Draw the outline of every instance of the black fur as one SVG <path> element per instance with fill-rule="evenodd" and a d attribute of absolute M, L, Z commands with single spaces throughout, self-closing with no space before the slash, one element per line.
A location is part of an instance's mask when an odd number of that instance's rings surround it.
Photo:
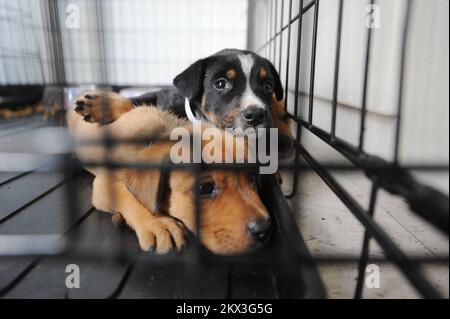
<path fill-rule="evenodd" d="M 170 87 L 172 88 L 162 89 L 154 92 L 146 93 L 138 97 L 131 98 L 132 103 L 137 106 L 145 104 L 158 106 L 160 108 L 164 110 L 170 111 L 180 117 L 185 118 L 186 114 L 184 108 L 184 97 L 176 87 Z"/>
<path fill-rule="evenodd" d="M 270 109 L 272 102 L 272 94 L 275 94 L 277 100 L 281 100 L 283 96 L 283 90 L 278 72 L 269 61 L 252 52 L 234 49 L 225 49 L 211 56 L 194 63 L 176 77 L 173 82 L 175 87 L 145 94 L 131 100 L 137 105 L 149 103 L 173 112 L 181 117 L 186 117 L 184 109 L 184 98 L 188 98 L 194 111 L 220 127 L 238 127 L 245 128 L 249 126 L 241 118 L 240 112 L 242 96 L 246 88 L 247 80 L 242 69 L 239 55 L 251 55 L 254 61 L 249 81 L 251 89 L 262 103 L 261 107 L 267 110 L 267 121 L 260 126 L 271 126 Z M 225 78 L 230 88 L 223 90 L 218 90 L 215 86 L 216 81 L 221 78 Z M 226 72 L 233 68 L 236 72 L 236 77 L 232 79 L 227 79 Z M 259 70 L 262 66 L 268 73 L 264 79 L 259 78 Z M 270 81 L 273 86 L 273 91 L 264 90 L 264 83 Z M 207 116 L 213 114 L 213 119 Z M 202 99 L 204 104 L 202 108 Z"/>

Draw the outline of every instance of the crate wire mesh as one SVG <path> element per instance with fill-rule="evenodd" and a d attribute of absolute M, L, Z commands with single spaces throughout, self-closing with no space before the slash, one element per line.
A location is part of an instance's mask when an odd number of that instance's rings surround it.
<path fill-rule="evenodd" d="M 371 155 L 365 151 L 365 131 L 367 112 L 368 83 L 371 60 L 372 28 L 366 28 L 366 34 L 362 97 L 360 111 L 358 144 L 354 145 L 336 136 L 336 118 L 338 111 L 338 96 L 343 16 L 345 8 L 351 1 L 339 0 L 336 13 L 337 17 L 336 40 L 334 59 L 334 74 L 329 75 L 333 80 L 332 109 L 329 115 L 331 126 L 329 132 L 314 124 L 313 117 L 315 98 L 315 77 L 318 24 L 321 5 L 332 5 L 325 0 L 305 1 L 294 1 L 290 0 L 268 1 L 251 1 L 250 5 L 249 40 L 249 47 L 270 60 L 285 73 L 285 87 L 287 92 L 293 85 L 294 94 L 286 94 L 288 114 L 296 123 L 296 139 L 298 143 L 295 156 L 295 165 L 298 169 L 300 157 L 305 160 L 365 227 L 365 231 L 359 263 L 359 273 L 354 298 L 361 298 L 369 252 L 369 242 L 372 237 L 381 245 L 388 259 L 395 263 L 424 297 L 438 297 L 439 294 L 426 279 L 419 268 L 420 259 L 408 258 L 389 236 L 373 219 L 374 211 L 377 204 L 377 194 L 381 188 L 406 199 L 411 210 L 448 235 L 449 228 L 448 211 L 448 196 L 418 182 L 411 174 L 410 170 L 448 171 L 448 163 L 429 165 L 402 165 L 399 160 L 399 153 L 403 102 L 404 68 L 407 51 L 407 41 L 411 11 L 414 1 L 407 1 L 402 20 L 402 30 L 400 44 L 400 62 L 397 88 L 398 92 L 394 150 L 393 161 L 388 161 L 378 156 Z M 369 208 L 365 210 L 358 202 L 333 176 L 329 170 L 335 167 L 318 162 L 302 144 L 301 134 L 303 130 L 309 131 L 348 159 L 356 168 L 363 170 L 372 183 Z M 312 28 L 310 59 L 305 62 L 310 64 L 309 71 L 309 88 L 307 92 L 300 92 L 300 74 L 308 71 L 302 69 L 302 46 L 307 39 L 302 39 L 302 31 L 304 27 Z M 297 168 L 294 172 L 292 191 L 287 197 L 292 197 L 297 191 L 299 171 Z M 304 25 L 303 20 L 305 15 L 313 10 L 312 25 Z M 296 23 L 296 48 L 291 48 L 293 23 Z M 296 50 L 295 61 L 290 60 L 290 50 Z M 290 83 L 290 73 L 295 72 L 295 83 Z M 300 103 L 299 98 L 302 94 L 308 97 Z M 369 1 L 365 5 L 375 5 L 377 1 Z M 293 11 L 293 2 L 297 2 L 297 11 Z M 287 49 L 283 46 L 283 41 L 287 41 Z M 282 55 L 287 50 L 287 56 Z M 287 99 L 293 97 L 294 101 Z"/>
<path fill-rule="evenodd" d="M 402 165 L 398 159 L 400 140 L 403 101 L 402 96 L 407 35 L 412 1 L 408 1 L 404 13 L 399 77 L 394 158 L 391 162 L 365 151 L 364 128 L 366 123 L 368 86 L 371 58 L 372 29 L 367 28 L 365 48 L 365 60 L 362 103 L 360 115 L 358 144 L 354 145 L 338 137 L 336 133 L 336 121 L 339 111 L 339 98 L 338 94 L 343 16 L 347 0 L 338 0 L 335 61 L 334 73 L 329 75 L 333 78 L 333 93 L 330 132 L 314 125 L 314 88 L 319 10 L 326 2 L 317 0 L 307 1 L 279 0 L 249 1 L 247 41 L 249 48 L 271 60 L 285 77 L 286 101 L 288 114 L 294 122 L 297 143 L 293 162 L 280 165 L 280 170 L 293 172 L 292 191 L 284 196 L 291 198 L 298 192 L 297 186 L 303 170 L 313 169 L 365 227 L 354 298 L 360 298 L 362 294 L 365 270 L 369 260 L 369 240 L 374 238 L 384 250 L 386 257 L 374 261 L 381 262 L 393 262 L 424 297 L 441 297 L 421 272 L 419 265 L 432 260 L 408 257 L 373 218 L 379 190 L 384 189 L 406 199 L 410 205 L 411 210 L 448 235 L 448 197 L 430 187 L 421 184 L 410 174 L 410 170 L 437 171 L 448 171 L 448 164 L 428 165 Z M 192 281 L 185 283 L 191 291 L 196 291 L 196 283 L 207 265 L 238 265 L 247 264 L 256 267 L 268 264 L 272 266 L 277 265 L 272 271 L 279 272 L 278 297 L 324 297 L 323 287 L 315 268 L 315 262 L 345 262 L 353 259 L 340 256 L 330 256 L 311 259 L 301 236 L 298 232 L 291 211 L 274 179 L 265 176 L 265 183 L 261 193 L 276 222 L 278 230 L 275 235 L 276 244 L 256 256 L 215 256 L 207 253 L 194 243 L 188 253 L 180 256 L 143 256 L 146 262 L 167 264 L 186 263 Z M 63 86 L 92 83 L 107 87 L 124 85 L 108 74 L 102 19 L 108 19 L 107 5 L 102 1 L 91 2 L 94 12 L 103 12 L 93 28 L 99 40 L 94 46 L 98 56 L 88 60 L 95 68 L 96 78 L 86 81 L 68 79 L 65 71 L 67 66 L 62 39 L 60 10 L 55 0 L 37 2 L 47 11 L 49 27 L 41 32 L 49 41 L 47 47 L 52 47 L 49 60 L 44 59 L 32 48 L 26 48 L 33 55 L 28 62 L 33 70 L 39 69 L 41 76 L 35 83 Z M 112 256 L 93 249 L 82 250 L 72 249 L 78 239 L 75 231 L 63 241 L 55 236 L 40 235 L 36 237 L 1 235 L 1 247 L 11 247 L 8 255 L 35 256 L 54 256 L 61 259 L 76 254 L 99 260 L 112 258 L 127 263 L 129 270 L 124 277 L 124 283 L 132 269 L 135 256 L 119 241 L 115 252 Z M 332 171 L 362 170 L 373 183 L 368 210 L 364 208 L 333 176 Z M 352 165 L 336 163 L 320 163 L 302 143 L 302 130 L 307 130 L 347 158 Z M 306 14 L 313 13 L 311 48 L 309 60 L 309 91 L 300 93 L 301 79 L 304 74 L 301 68 L 302 47 L 307 39 L 302 39 L 303 18 Z M 135 166 L 131 164 L 126 167 L 172 169 L 190 169 L 197 174 L 196 183 L 198 187 L 200 170 L 213 168 L 234 169 L 247 169 L 249 165 L 197 165 Z M 74 163 L 70 154 L 57 155 L 57 165 L 69 180 L 79 169 L 81 163 Z M 67 223 L 71 226 L 80 222 L 76 218 L 77 202 L 72 195 L 75 191 L 69 181 L 66 190 L 66 202 L 69 213 Z M 51 68 L 50 75 L 43 75 L 42 63 L 36 63 L 38 59 L 46 61 Z M 195 200 L 198 226 L 200 218 L 200 195 L 196 192 Z M 96 164 L 114 168 L 114 163 L 107 160 Z M 106 145 L 121 143 L 105 136 Z M 14 53 L 14 58 L 21 62 L 30 55 L 22 56 Z M 303 94 L 309 98 L 305 105 L 299 97 Z M 22 25 L 28 25 L 24 20 L 19 20 Z M 6 18 L 7 25 L 13 20 Z M 282 55 L 286 47 L 288 54 Z M 202 294 L 198 290 L 193 296 Z"/>
<path fill-rule="evenodd" d="M 119 167 L 106 156 L 105 160 L 93 163 L 80 163 L 74 160 L 69 151 L 72 147 L 65 132 L 51 129 L 47 131 L 35 132 L 33 141 L 20 141 L 13 149 L 27 149 L 30 143 L 32 164 L 39 167 L 33 171 L 55 171 L 64 173 L 63 182 L 31 201 L 37 201 L 63 183 L 64 199 L 67 214 L 64 235 L 29 235 L 8 233 L 0 237 L 1 256 L 12 256 L 26 261 L 29 257 L 33 261 L 8 282 L 8 278 L 2 278 L 2 283 L 7 279 L 7 284 L 0 289 L 0 296 L 9 296 L 25 277 L 36 270 L 46 260 L 64 261 L 83 258 L 97 262 L 110 262 L 112 266 L 119 264 L 125 271 L 112 295 L 106 297 L 116 297 L 121 294 L 138 262 L 156 266 L 161 265 L 174 271 L 172 277 L 177 279 L 180 272 L 186 274 L 184 281 L 178 283 L 180 291 L 175 294 L 179 297 L 210 297 L 223 290 L 213 287 L 209 290 L 204 289 L 205 284 L 216 283 L 216 277 L 222 278 L 226 293 L 223 297 L 242 296 L 249 296 L 258 292 L 258 277 L 264 276 L 272 288 L 274 277 L 277 281 L 277 291 L 268 291 L 271 296 L 304 298 L 324 296 L 323 287 L 316 269 L 296 228 L 293 217 L 284 201 L 274 178 L 268 178 L 261 192 L 266 192 L 267 205 L 277 216 L 278 227 L 291 235 L 286 239 L 273 234 L 274 244 L 265 252 L 250 256 L 216 256 L 206 251 L 194 240 L 186 252 L 173 256 L 161 256 L 146 254 L 137 256 L 137 251 L 131 247 L 128 235 L 116 229 L 113 237 L 114 247 L 105 251 L 95 244 L 83 245 L 84 234 L 79 232 L 78 225 L 89 219 L 95 210 L 90 208 L 80 216 L 79 212 L 84 204 L 72 195 L 79 193 L 79 186 L 73 180 L 79 175 L 81 164 L 98 165 L 111 169 Z M 39 7 L 44 20 L 51 26 L 47 29 L 43 29 L 43 34 L 49 41 L 44 45 L 45 55 L 49 57 L 49 75 L 44 73 L 39 83 L 65 88 L 74 84 L 84 85 L 93 83 L 102 88 L 124 84 L 115 82 L 108 74 L 109 68 L 119 62 L 105 58 L 103 20 L 108 17 L 107 3 L 103 1 L 85 1 L 94 14 L 96 24 L 89 31 L 95 31 L 95 39 L 87 39 L 94 53 L 88 60 L 88 64 L 93 65 L 94 69 L 85 72 L 95 75 L 86 82 L 83 78 L 78 78 L 72 83 L 73 73 L 70 66 L 74 61 L 67 57 L 65 50 L 75 50 L 75 44 L 64 42 L 63 17 L 64 6 L 58 2 L 52 0 L 32 3 Z M 224 165 L 204 167 L 200 164 L 184 165 L 174 165 L 122 163 L 120 167 L 143 169 L 157 168 L 163 171 L 182 169 L 188 169 L 196 174 L 196 187 L 198 191 L 200 170 L 213 168 L 228 169 L 248 169 L 248 165 L 239 165 L 228 167 Z M 250 293 L 245 285 L 247 273 L 242 274 L 244 278 L 239 277 L 239 287 L 234 289 L 231 279 L 235 274 L 229 272 L 229 267 L 242 267 L 249 267 L 250 282 L 253 286 L 254 291 Z M 83 279 L 84 285 L 99 290 L 97 282 L 103 278 L 103 273 L 100 278 Z M 22 212 L 22 207 L 3 216 L 0 223 L 6 223 Z M 112 139 L 106 134 L 103 141 L 109 148 L 126 141 Z M 195 194 L 197 225 L 200 225 L 200 196 L 197 190 Z M 23 88 L 27 82 L 13 77 L 4 81 L 17 85 Z M 10 161 L 12 157 L 7 148 L 3 154 L 5 159 Z M 19 167 L 18 163 L 13 162 L 2 167 Z M 227 43 L 219 38 L 216 42 L 221 47 Z M 242 1 L 233 1 L 237 8 L 242 7 Z M 297 269 L 296 264 L 304 260 L 305 265 Z M 16 176 L 4 182 L 6 184 L 20 177 Z M 108 280 L 99 284 L 102 286 L 110 284 Z M 202 1 L 206 7 L 211 1 Z M 229 13 L 234 14 L 236 10 L 228 9 Z M 142 143 L 142 140 L 125 142 Z M 116 198 L 111 191 L 110 198 Z M 154 85 L 159 82 L 149 82 Z M 124 29 L 129 26 L 121 25 Z M 18 56 L 13 57 L 20 61 Z"/>

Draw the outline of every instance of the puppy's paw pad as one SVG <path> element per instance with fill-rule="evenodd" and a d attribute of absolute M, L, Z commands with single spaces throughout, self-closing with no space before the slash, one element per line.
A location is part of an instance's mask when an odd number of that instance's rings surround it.
<path fill-rule="evenodd" d="M 75 104 L 75 112 L 83 116 L 89 115 L 90 114 L 90 110 L 92 107 L 92 103 L 83 96 L 76 99 Z"/>
<path fill-rule="evenodd" d="M 122 114 L 132 109 L 132 102 L 126 98 L 114 92 L 100 91 L 92 91 L 86 93 L 75 100 L 75 112 L 83 116 L 85 121 L 92 123 L 96 123 L 107 124 L 112 122 L 118 118 Z"/>
<path fill-rule="evenodd" d="M 76 99 L 74 108 L 75 112 L 81 115 L 86 122 L 93 123 L 103 122 L 107 119 L 110 118 L 109 113 L 109 106 L 110 102 L 107 98 L 103 99 L 100 99 L 100 93 L 91 92 L 81 96 Z"/>

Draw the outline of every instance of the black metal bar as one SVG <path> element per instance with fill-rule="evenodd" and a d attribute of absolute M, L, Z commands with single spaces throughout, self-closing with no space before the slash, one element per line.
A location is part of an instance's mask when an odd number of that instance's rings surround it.
<path fill-rule="evenodd" d="M 360 299 L 362 295 L 364 279 L 365 279 L 365 271 L 369 257 L 369 246 L 370 236 L 369 232 L 365 229 L 361 255 L 359 262 L 358 269 L 358 277 L 355 292 L 354 299 Z M 378 187 L 376 183 L 373 183 L 372 188 L 369 205 L 368 214 L 371 218 L 373 218 L 375 210 L 376 201 L 378 192 Z"/>
<path fill-rule="evenodd" d="M 48 250 L 44 254 L 41 249 L 39 252 L 29 251 L 28 253 L 19 255 L 15 254 L 2 254 L 1 257 L 14 257 L 18 259 L 23 258 L 38 257 L 66 258 L 69 256 L 73 258 L 81 257 L 99 261 L 106 260 L 117 257 L 116 253 L 106 252 L 99 248 L 95 247 L 78 247 L 73 251 L 64 251 L 60 249 L 52 250 Z M 203 249 L 200 250 L 200 258 L 202 262 L 209 263 L 220 263 L 239 264 L 253 262 L 259 264 L 273 264 L 279 262 L 273 258 L 280 255 L 279 250 L 275 251 L 272 249 L 268 248 L 263 251 L 258 252 L 258 255 L 251 255 L 251 261 L 249 261 L 249 255 L 244 254 L 240 255 L 215 255 Z M 299 253 L 291 256 L 291 262 L 301 262 L 306 264 L 311 261 L 315 263 L 352 263 L 360 261 L 360 256 L 346 256 L 330 254 L 331 255 L 311 256 L 313 259 L 307 259 L 310 255 L 306 255 Z M 148 254 L 140 257 L 149 262 L 169 264 L 172 263 L 184 263 L 191 259 L 193 255 L 187 254 L 161 255 Z M 409 256 L 409 258 L 404 264 L 413 264 L 419 266 L 422 264 L 439 265 L 443 265 L 448 264 L 449 258 L 447 255 L 432 256 L 428 257 L 420 255 Z M 381 257 L 373 257 L 369 260 L 374 263 L 392 264 L 392 260 Z M 134 258 L 135 254 L 131 252 L 127 252 L 125 257 L 128 261 Z M 41 235 L 34 235 L 37 242 Z"/>
<path fill-rule="evenodd" d="M 315 68 L 316 60 L 317 35 L 318 23 L 319 4 L 319 0 L 316 1 L 314 8 L 313 34 L 312 43 L 311 61 L 310 78 L 309 104 L 308 121 L 309 125 L 312 125 L 313 117 L 314 95 Z"/>
<path fill-rule="evenodd" d="M 339 74 L 340 56 L 341 38 L 342 26 L 343 4 L 343 0 L 339 0 L 338 18 L 337 27 L 336 44 L 335 59 L 334 78 L 333 93 L 332 108 L 331 131 L 331 137 L 333 138 L 335 137 L 336 127 L 337 105 L 338 101 L 338 88 Z"/>
<path fill-rule="evenodd" d="M 50 0 L 47 0 L 39 3 L 41 5 L 43 16 L 42 15 L 43 24 L 43 28 L 45 32 L 45 43 L 46 53 L 48 57 L 49 71 L 49 77 L 48 81 L 51 85 L 56 83 L 56 65 L 55 54 L 56 48 L 54 48 L 55 45 L 53 39 L 53 33 L 52 28 L 50 24 L 51 17 L 50 12 Z"/>
<path fill-rule="evenodd" d="M 196 163 L 188 163 L 176 164 L 168 162 L 161 163 L 143 162 L 116 162 L 112 160 L 100 160 L 98 161 L 82 161 L 78 164 L 81 166 L 98 167 L 108 166 L 106 167 L 116 169 L 120 168 L 141 169 L 165 169 L 182 170 L 195 168 Z M 321 165 L 328 170 L 343 171 L 356 171 L 363 170 L 373 174 L 378 172 L 380 174 L 385 171 L 391 171 L 396 168 L 390 163 L 385 164 L 381 163 L 369 162 L 356 166 L 347 164 L 325 163 Z M 246 169 L 247 170 L 257 170 L 261 165 L 258 163 L 213 163 L 211 164 L 202 164 L 202 169 L 236 170 Z M 402 169 L 423 171 L 430 172 L 440 172 L 449 170 L 447 166 L 441 166 L 437 167 L 424 165 L 424 166 L 418 165 L 401 167 Z M 311 169 L 310 166 L 299 162 L 298 164 L 292 163 L 278 163 L 278 170 L 302 170 Z"/>
<path fill-rule="evenodd" d="M 298 116 L 298 94 L 299 88 L 300 66 L 301 50 L 302 32 L 302 23 L 303 19 L 302 12 L 303 0 L 300 0 L 299 10 L 300 12 L 300 17 L 298 21 L 297 40 L 296 66 L 295 85 L 294 109 L 294 112 L 295 116 Z"/>
<path fill-rule="evenodd" d="M 271 60 L 272 47 L 273 39 L 274 41 L 274 36 L 272 33 L 272 22 L 273 18 L 272 11 L 272 0 L 268 0 L 269 2 L 269 8 L 268 12 L 269 16 L 269 20 L 268 29 L 269 37 L 268 46 L 269 44 L 268 53 L 268 59 Z"/>
<path fill-rule="evenodd" d="M 268 45 L 269 45 L 272 40 L 291 25 L 292 24 L 296 21 L 305 13 L 314 6 L 316 0 L 311 0 L 308 4 L 303 7 L 303 10 L 292 18 L 290 20 L 286 25 L 282 27 L 280 31 L 275 34 L 274 36 L 270 36 L 268 40 L 261 46 L 256 50 L 256 52 L 260 52 Z"/>
<path fill-rule="evenodd" d="M 198 284 L 201 278 L 202 266 L 204 264 L 202 258 L 202 248 L 197 240 L 195 241 L 186 257 L 186 265 L 185 272 L 187 275 L 185 280 L 184 285 L 189 290 L 192 297 L 198 298 L 202 295 L 201 288 Z M 195 235 L 197 238 L 201 238 L 200 228 L 202 222 L 201 209 L 201 197 L 200 193 L 201 173 L 201 165 L 196 165 L 193 170 L 195 178 L 194 187 L 194 198 L 195 220 Z"/>
<path fill-rule="evenodd" d="M 248 14 L 247 27 L 247 31 L 248 29 L 246 41 L 247 42 L 246 47 L 249 48 L 252 46 L 254 46 L 253 41 L 254 41 L 252 37 L 250 36 L 255 34 L 255 14 Z M 256 9 L 256 5 L 255 0 L 249 0 L 247 4 L 247 11 L 250 12 L 254 12 Z"/>
<path fill-rule="evenodd" d="M 398 164 L 399 150 L 400 139 L 401 129 L 401 121 L 403 101 L 403 94 L 405 66 L 407 50 L 407 43 L 409 24 L 412 7 L 412 0 L 406 3 L 406 10 L 404 18 L 402 34 L 401 51 L 400 63 L 399 76 L 398 99 L 397 104 L 397 119 L 395 137 L 394 163 Z"/>
<path fill-rule="evenodd" d="M 371 41 L 372 33 L 372 28 L 368 26 L 366 45 L 365 65 L 363 83 L 363 91 L 360 122 L 359 146 L 359 151 L 362 152 L 364 148 L 364 143 L 365 129 L 367 109 L 367 92 L 369 76 L 370 60 Z M 371 0 L 370 3 L 372 6 L 375 2 Z"/>
<path fill-rule="evenodd" d="M 41 82 L 42 85 L 46 84 L 45 76 L 44 65 L 42 56 L 42 52 L 39 48 L 41 47 L 41 43 L 39 37 L 38 38 L 36 32 L 32 32 L 33 40 L 34 43 L 38 51 L 38 59 L 40 68 Z M 39 5 L 41 9 L 42 7 L 42 3 L 40 3 Z M 42 13 L 42 9 L 40 12 Z M 32 25 L 29 26 L 32 27 Z M 41 17 L 42 19 L 42 14 Z"/>
<path fill-rule="evenodd" d="M 264 186 L 261 191 L 266 204 L 272 213 L 272 218 L 279 234 L 282 234 L 282 238 L 283 246 L 275 250 L 272 258 L 277 258 L 282 262 L 278 265 L 281 269 L 280 280 L 283 286 L 279 288 L 279 294 L 281 298 L 285 297 L 294 298 L 323 298 L 326 296 L 324 287 L 321 282 L 319 274 L 315 265 L 315 261 L 310 257 L 304 241 L 298 229 L 292 212 L 282 193 L 275 176 L 271 175 L 262 177 L 262 182 Z M 309 287 L 308 291 L 302 292 L 302 288 L 297 285 L 293 284 L 297 276 L 301 276 L 305 286 Z M 292 261 L 292 257 L 297 258 L 301 258 L 301 263 L 303 267 L 299 269 Z"/>
<path fill-rule="evenodd" d="M 278 13 L 277 15 L 278 7 L 277 0 L 275 0 L 274 3 L 274 25 L 273 30 L 274 34 L 278 34 L 277 33 L 276 29 L 277 27 Z M 277 43 L 276 41 L 278 36 L 281 36 L 281 32 L 280 34 L 274 36 L 273 39 L 273 56 L 271 60 L 273 63 L 274 64 L 275 64 L 276 52 L 277 47 Z"/>
<path fill-rule="evenodd" d="M 21 2 L 18 3 L 19 6 L 18 9 L 20 13 L 19 14 L 20 27 L 21 31 L 26 43 L 26 52 L 30 52 L 29 46 L 30 44 L 26 39 L 25 26 L 26 26 L 24 22 L 24 13 Z M 28 79 L 31 79 L 29 72 L 30 71 L 28 67 L 29 66 L 25 67 L 25 84 Z M 24 59 L 26 64 L 29 64 L 30 60 L 30 56 L 25 54 Z M 24 83 L 20 80 L 19 78 L 19 83 Z"/>
<path fill-rule="evenodd" d="M 279 56 L 278 71 L 281 72 L 282 62 L 283 41 L 283 36 L 282 32 L 279 34 L 280 38 L 280 43 Z M 284 15 L 284 1 L 286 0 L 281 0 L 281 19 L 280 24 L 282 27 Z"/>
<path fill-rule="evenodd" d="M 105 12 L 104 8 L 103 1 L 95 1 L 95 11 L 97 14 L 96 24 L 97 32 L 96 32 L 98 43 L 98 53 L 100 61 L 100 79 L 101 83 L 108 83 L 108 69 L 106 63 L 106 45 L 104 37 L 104 31 L 99 31 L 104 29 L 103 16 Z"/>
<path fill-rule="evenodd" d="M 56 83 L 59 85 L 63 85 L 66 83 L 65 68 L 63 50 L 61 36 L 60 27 L 60 23 L 58 9 L 58 3 L 54 0 L 49 0 L 48 4 L 49 8 L 50 16 L 50 23 L 52 32 L 53 50 L 54 57 L 56 69 L 55 68 L 56 74 Z"/>
<path fill-rule="evenodd" d="M 321 167 L 319 163 L 309 154 L 306 149 L 300 146 L 303 158 L 312 166 L 315 171 L 329 187 L 340 199 L 360 222 L 374 239 L 380 244 L 386 255 L 386 257 L 394 262 L 413 285 L 424 297 L 431 298 L 441 298 L 440 294 L 426 279 L 423 275 L 419 267 L 412 262 L 397 246 L 389 237 L 372 219 L 353 197 L 343 188 L 329 172 Z"/>
<path fill-rule="evenodd" d="M 290 57 L 290 53 L 291 33 L 291 23 L 288 23 L 287 47 L 286 67 L 285 88 L 286 93 L 285 96 L 285 110 L 287 111 L 288 100 L 289 76 Z M 291 20 L 292 10 L 292 1 L 294 0 L 289 0 L 289 21 Z"/>
<path fill-rule="evenodd" d="M 297 42 L 296 65 L 295 85 L 294 108 L 294 112 L 295 116 L 298 116 L 298 99 L 300 70 L 301 46 L 302 33 L 303 13 L 303 0 L 300 0 L 299 7 L 299 14 L 297 34 Z M 294 173 L 291 192 L 289 194 L 285 194 L 286 198 L 292 198 L 296 194 L 298 186 L 298 171 L 294 171 Z M 300 145 L 301 131 L 301 126 L 298 121 L 295 121 L 297 125 L 296 126 L 296 143 Z M 300 148 L 296 147 L 294 157 L 295 165 L 298 165 L 299 157 L 299 149 Z"/>
<path fill-rule="evenodd" d="M 321 129 L 314 126 L 309 126 L 307 122 L 302 119 L 298 118 L 304 127 L 343 155 L 358 167 L 381 167 L 384 169 L 366 169 L 365 172 L 367 176 L 373 180 L 379 181 L 379 186 L 394 194 L 403 196 L 409 202 L 410 208 L 420 216 L 447 234 L 449 233 L 449 201 L 448 196 L 430 187 L 422 185 L 410 174 L 408 170 L 388 162 L 376 156 L 365 154 L 361 155 L 359 149 L 348 143 L 337 138 L 332 138 L 330 134 Z"/>

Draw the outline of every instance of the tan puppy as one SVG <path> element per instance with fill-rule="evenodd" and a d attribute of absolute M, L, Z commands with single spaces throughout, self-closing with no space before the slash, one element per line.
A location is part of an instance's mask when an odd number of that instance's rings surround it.
<path fill-rule="evenodd" d="M 113 213 L 120 213 L 131 228 L 135 231 L 141 248 L 146 251 L 153 249 L 162 254 L 183 247 L 185 243 L 183 227 L 195 232 L 196 226 L 194 195 L 195 176 L 188 170 L 172 170 L 166 176 L 156 169 L 131 169 L 123 168 L 110 171 L 100 167 L 86 167 L 95 176 L 92 201 L 97 209 Z M 192 125 L 183 119 L 154 107 L 133 107 L 130 101 L 114 93 L 98 92 L 90 92 L 77 100 L 75 105 L 68 113 L 67 117 L 69 130 L 77 140 L 100 140 L 106 130 L 113 138 L 122 139 L 145 138 L 152 141 L 147 145 L 132 143 L 116 145 L 107 149 L 101 145 L 86 144 L 76 148 L 77 156 L 83 161 L 100 161 L 105 158 L 118 163 L 161 163 L 170 161 L 169 156 L 171 148 L 176 142 L 169 139 L 171 130 L 177 127 L 184 127 L 192 132 Z M 201 207 L 201 221 L 199 232 L 202 243 L 211 251 L 220 254 L 232 254 L 244 252 L 260 246 L 268 236 L 271 227 L 269 215 L 258 195 L 254 179 L 250 174 L 242 171 L 234 171 L 206 170 L 201 173 L 200 181 Z M 237 149 L 229 149 L 222 144 L 223 151 L 236 153 Z M 98 123 L 111 123 L 104 126 Z M 202 130 L 208 126 L 202 125 Z M 206 143 L 202 143 L 202 150 Z"/>

